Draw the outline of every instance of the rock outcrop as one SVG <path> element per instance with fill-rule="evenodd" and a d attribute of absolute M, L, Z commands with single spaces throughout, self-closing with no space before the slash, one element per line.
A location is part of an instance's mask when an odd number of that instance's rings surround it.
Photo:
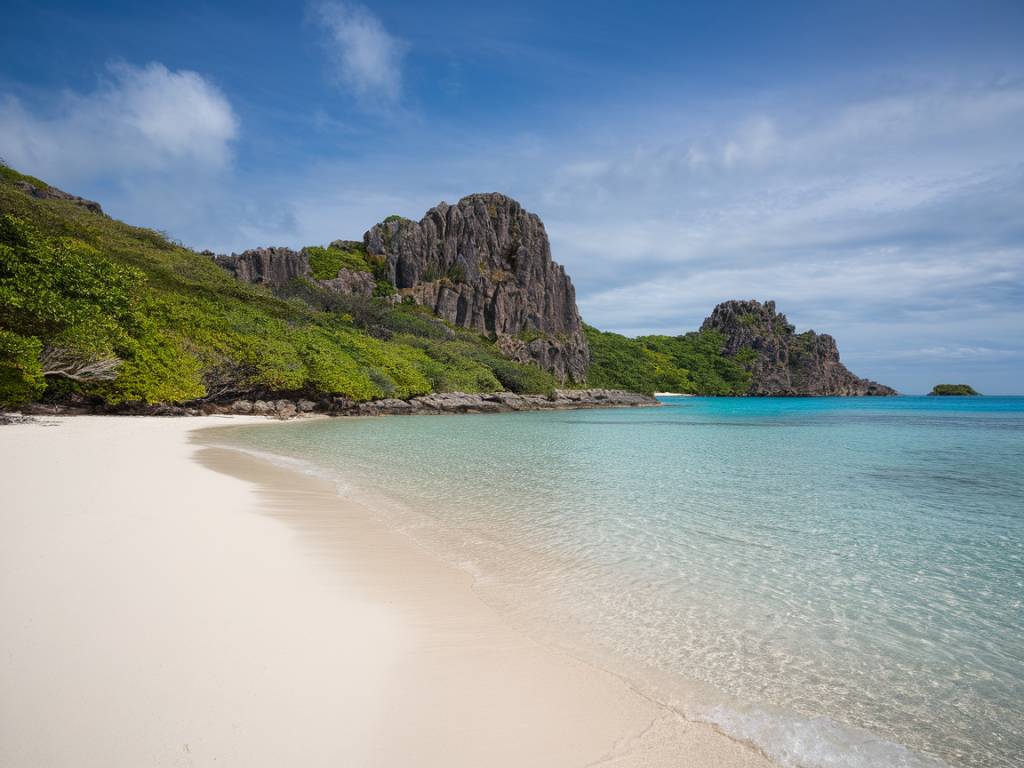
<path fill-rule="evenodd" d="M 319 285 L 336 293 L 360 295 L 368 297 L 372 296 L 375 288 L 375 281 L 373 275 L 366 271 L 346 269 L 342 268 L 338 272 L 337 276 L 331 279 L 318 281 Z"/>
<path fill-rule="evenodd" d="M 335 293 L 368 296 L 373 294 L 375 282 L 370 272 L 341 268 L 335 277 L 317 281 L 313 276 L 309 256 L 305 251 L 297 251 L 284 247 L 265 247 L 248 250 L 240 254 L 214 256 L 216 262 L 236 276 L 241 281 L 266 285 L 272 289 L 284 289 L 293 279 L 304 278 L 327 290 Z"/>
<path fill-rule="evenodd" d="M 267 285 L 272 288 L 285 286 L 294 278 L 311 276 L 310 262 L 306 254 L 283 247 L 262 247 L 227 256 L 216 256 L 215 261 L 233 274 L 240 281 Z"/>
<path fill-rule="evenodd" d="M 717 331 L 725 336 L 724 354 L 740 360 L 752 374 L 749 394 L 755 396 L 853 396 L 896 395 L 895 389 L 855 376 L 840 361 L 838 349 L 832 336 L 808 331 L 798 334 L 783 314 L 777 314 L 774 301 L 761 302 L 752 301 L 729 301 L 718 305 L 704 322 L 701 329 Z"/>
<path fill-rule="evenodd" d="M 447 322 L 494 337 L 503 354 L 520 362 L 533 362 L 553 373 L 560 382 L 585 382 L 589 353 L 571 282 L 563 267 L 552 261 L 549 242 L 542 221 L 515 201 L 501 194 L 478 194 L 465 197 L 453 206 L 443 202 L 428 211 L 419 223 L 393 216 L 366 232 L 363 242 L 337 241 L 330 247 L 363 249 L 370 259 L 384 260 L 388 278 L 400 296 L 429 307 Z M 313 279 L 308 253 L 284 248 L 258 248 L 236 255 L 215 257 L 215 261 L 241 280 L 281 290 L 296 278 Z M 376 285 L 373 274 L 342 269 L 335 278 L 315 281 L 329 291 L 372 296 Z"/>
<path fill-rule="evenodd" d="M 48 185 L 39 186 L 28 181 L 18 181 L 13 185 L 18 189 L 26 194 L 39 199 L 52 199 L 68 201 L 80 206 L 94 213 L 104 215 L 101 205 L 97 202 L 73 195 Z"/>
<path fill-rule="evenodd" d="M 552 261 L 548 238 L 541 220 L 514 200 L 500 194 L 474 194 L 453 205 L 442 203 L 429 210 L 419 222 L 394 217 L 373 227 L 363 237 L 368 254 L 385 258 L 391 281 L 400 294 L 409 297 L 451 323 L 497 337 L 500 349 L 515 360 L 533 360 L 563 381 L 585 381 L 588 358 L 588 350 L 572 284 L 563 267 Z"/>

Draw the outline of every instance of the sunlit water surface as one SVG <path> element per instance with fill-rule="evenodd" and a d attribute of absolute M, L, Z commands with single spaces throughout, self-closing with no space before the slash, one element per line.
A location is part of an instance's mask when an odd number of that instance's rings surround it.
<path fill-rule="evenodd" d="M 298 459 L 338 481 L 340 493 L 388 495 L 387 521 L 474 575 L 482 595 L 536 632 L 618 671 L 691 718 L 713 722 L 723 731 L 754 743 L 784 766 L 1021 766 L 1024 741 L 1024 398 L 898 398 L 887 399 L 668 399 L 662 408 L 492 415 L 327 420 L 227 429 L 221 437 L 241 447 Z"/>

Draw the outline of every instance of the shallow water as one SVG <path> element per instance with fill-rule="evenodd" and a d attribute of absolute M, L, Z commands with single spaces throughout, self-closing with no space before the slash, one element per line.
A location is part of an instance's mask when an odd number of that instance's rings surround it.
<path fill-rule="evenodd" d="M 273 427 L 239 427 L 221 433 L 238 446 L 301 459 L 338 480 L 343 493 L 382 492 L 400 503 L 390 509 L 391 521 L 440 555 L 473 573 L 484 596 L 555 639 L 562 637 L 690 716 L 754 743 L 784 766 L 1019 766 L 1024 752 L 1024 398 L 897 398 L 880 399 L 668 399 L 662 408 L 492 415 L 322 420 Z"/>

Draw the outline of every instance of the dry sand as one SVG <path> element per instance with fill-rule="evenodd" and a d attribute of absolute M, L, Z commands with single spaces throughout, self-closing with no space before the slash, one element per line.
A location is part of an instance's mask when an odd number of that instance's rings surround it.
<path fill-rule="evenodd" d="M 335 495 L 332 485 L 240 453 L 193 443 L 190 433 L 228 420 L 81 417 L 0 428 L 0 763 L 4 768 L 190 766 L 482 767 L 770 766 L 758 753 L 641 696 L 624 681 L 529 638 L 475 596 L 467 575 L 430 557 L 405 537 L 386 529 L 370 511 Z"/>

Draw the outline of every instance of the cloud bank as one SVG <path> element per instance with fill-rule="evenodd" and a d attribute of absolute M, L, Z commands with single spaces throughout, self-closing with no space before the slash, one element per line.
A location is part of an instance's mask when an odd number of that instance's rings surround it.
<path fill-rule="evenodd" d="M 194 71 L 172 71 L 157 62 L 139 68 L 126 63 L 112 63 L 95 91 L 84 95 L 66 92 L 59 96 L 51 109 L 32 110 L 10 94 L 0 99 L 0 144 L 7 162 L 46 178 L 72 181 L 110 174 L 164 173 L 184 169 L 197 174 L 221 171 L 231 163 L 231 144 L 239 132 L 238 120 L 226 98 L 216 86 Z"/>
<path fill-rule="evenodd" d="M 329 34 L 327 49 L 334 66 L 334 75 L 338 83 L 351 92 L 366 106 L 379 106 L 398 102 L 402 87 L 402 61 L 406 48 L 404 43 L 387 32 L 380 20 L 362 5 L 344 2 L 324 2 L 312 7 L 313 18 Z"/>

